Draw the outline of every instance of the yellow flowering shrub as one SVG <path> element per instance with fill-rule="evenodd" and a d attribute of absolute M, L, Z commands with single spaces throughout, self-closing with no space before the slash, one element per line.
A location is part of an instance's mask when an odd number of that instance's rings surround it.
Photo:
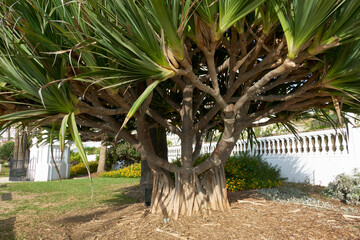
<path fill-rule="evenodd" d="M 225 165 L 225 171 L 227 186 L 228 191 L 236 191 L 256 189 L 263 188 L 273 188 L 278 186 L 281 184 L 282 178 L 280 178 L 280 169 L 272 166 L 268 163 L 262 160 L 260 155 L 251 155 L 248 153 L 243 153 L 237 156 L 233 156 L 229 158 Z"/>
<path fill-rule="evenodd" d="M 135 163 L 129 166 L 118 170 L 107 172 L 102 173 L 98 176 L 100 177 L 117 178 L 123 177 L 128 178 L 136 178 L 141 176 L 141 163 Z"/>
<path fill-rule="evenodd" d="M 70 170 L 70 174 L 71 176 L 84 175 L 88 174 L 85 164 L 81 162 L 82 163 L 80 163 L 76 165 L 71 167 Z M 97 171 L 98 163 L 99 162 L 94 161 L 90 161 L 89 164 L 90 172 L 92 173 Z"/>

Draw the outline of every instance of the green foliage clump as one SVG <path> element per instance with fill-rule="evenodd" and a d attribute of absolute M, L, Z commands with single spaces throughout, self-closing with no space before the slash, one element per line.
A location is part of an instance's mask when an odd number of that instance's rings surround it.
<path fill-rule="evenodd" d="M 276 124 L 270 124 L 272 125 L 268 125 L 265 129 L 263 129 L 260 127 L 255 128 L 254 131 L 256 137 L 277 136 L 276 135 L 286 134 L 291 133 L 287 128 L 282 125 Z"/>
<path fill-rule="evenodd" d="M 116 154 L 117 154 L 119 159 L 124 160 L 127 162 L 136 163 L 137 163 L 141 160 L 141 156 L 140 153 L 127 142 L 123 142 L 123 143 L 118 145 L 116 149 Z"/>
<path fill-rule="evenodd" d="M 225 165 L 225 171 L 227 186 L 228 191 L 235 191 L 255 189 L 264 188 L 271 188 L 279 186 L 281 184 L 282 178 L 280 178 L 280 169 L 272 166 L 268 163 L 263 160 L 260 155 L 251 155 L 245 152 L 239 155 L 230 157 L 227 161 Z"/>
<path fill-rule="evenodd" d="M 118 170 L 102 173 L 98 176 L 100 177 L 115 178 L 125 177 L 126 178 L 136 178 L 141 176 L 141 163 L 135 163 L 129 166 Z"/>
<path fill-rule="evenodd" d="M 353 175 L 351 176 L 343 174 L 338 175 L 333 182 L 329 183 L 329 184 L 325 191 L 327 195 L 331 196 L 332 197 L 337 198 L 347 203 L 348 204 L 354 204 L 359 205 L 360 203 L 360 173 L 356 170 L 355 170 Z"/>
<path fill-rule="evenodd" d="M 115 150 L 114 152 L 114 147 L 112 147 L 107 151 L 106 164 L 105 168 L 108 172 L 111 169 L 112 165 L 116 163 L 118 161 L 122 162 L 125 166 L 128 166 L 132 164 L 140 162 L 141 158 L 141 157 L 140 153 L 127 142 L 123 141 L 117 145 Z"/>
<path fill-rule="evenodd" d="M 84 163 L 80 163 L 76 165 L 71 167 L 70 170 L 70 174 L 71 176 L 84 175 L 88 174 L 86 167 Z M 91 162 L 89 162 L 89 164 L 90 172 L 93 173 L 97 171 L 98 163 L 99 162 L 93 161 Z"/>
<path fill-rule="evenodd" d="M 100 148 L 98 147 L 85 147 L 84 149 L 86 153 L 86 154 L 90 155 L 99 154 L 100 152 Z"/>
<path fill-rule="evenodd" d="M 69 161 L 73 166 L 78 164 L 82 162 L 79 152 L 75 152 L 71 151 L 70 154 Z M 84 149 L 87 155 L 90 155 L 97 154 L 97 159 L 98 159 L 100 151 L 100 148 L 94 147 L 85 147 Z"/>
<path fill-rule="evenodd" d="M 0 146 L 0 163 L 2 163 L 6 161 L 10 161 L 10 158 L 13 156 L 14 152 L 14 142 L 12 141 L 10 141 L 5 143 Z"/>
<path fill-rule="evenodd" d="M 78 165 L 77 164 L 81 163 L 81 161 L 82 161 L 79 153 L 77 152 L 70 151 L 72 152 L 70 152 L 69 161 L 72 166 Z"/>
<path fill-rule="evenodd" d="M 282 180 L 285 180 L 280 177 L 280 169 L 272 166 L 268 163 L 262 160 L 261 155 L 251 155 L 247 152 L 243 152 L 238 155 L 230 157 L 225 164 L 225 173 L 228 191 L 236 191 L 256 189 L 263 188 L 273 188 L 279 186 Z M 209 154 L 203 154 L 198 157 L 195 161 L 194 166 L 196 166 L 205 161 L 209 156 Z M 173 163 L 180 167 L 181 165 L 179 158 Z"/>

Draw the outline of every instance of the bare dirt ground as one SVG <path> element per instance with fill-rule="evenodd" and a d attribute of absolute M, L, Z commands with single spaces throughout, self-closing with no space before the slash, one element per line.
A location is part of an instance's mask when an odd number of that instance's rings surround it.
<path fill-rule="evenodd" d="M 138 188 L 129 188 L 127 194 L 138 198 L 140 202 L 132 204 L 84 210 L 77 212 L 68 212 L 61 215 L 28 216 L 20 213 L 15 217 L 0 221 L 0 227 L 7 227 L 13 232 L 8 235 L 0 237 L 0 239 L 87 239 L 91 240 L 102 239 L 263 239 L 360 239 L 360 219 L 353 215 L 347 216 L 342 209 L 345 205 L 337 201 L 330 202 L 337 207 L 333 208 L 322 207 L 292 203 L 284 203 L 273 201 L 268 201 L 259 197 L 256 191 L 251 191 L 228 193 L 231 205 L 231 210 L 226 212 L 214 212 L 209 216 L 182 217 L 176 221 L 171 219 L 167 224 L 161 216 L 149 214 L 149 210 L 144 205 Z M 359 213 L 360 206 L 354 207 Z"/>

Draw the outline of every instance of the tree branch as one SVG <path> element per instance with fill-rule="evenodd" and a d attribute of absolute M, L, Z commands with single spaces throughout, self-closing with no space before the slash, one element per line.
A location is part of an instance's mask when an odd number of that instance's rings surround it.
<path fill-rule="evenodd" d="M 168 95 L 163 92 L 161 88 L 157 86 L 156 89 L 158 93 L 159 93 L 162 98 L 164 98 L 167 103 L 178 113 L 180 113 L 181 109 L 181 106 L 173 101 Z"/>
<path fill-rule="evenodd" d="M 107 116 L 114 115 L 125 114 L 129 111 L 122 109 L 110 109 L 103 107 L 93 107 L 84 102 L 79 101 L 78 108 L 80 112 L 80 113 L 84 113 L 92 115 L 109 115 Z"/>
<path fill-rule="evenodd" d="M 184 59 L 181 63 L 185 68 L 186 70 L 181 74 L 183 74 L 188 77 L 191 82 L 199 89 L 204 92 L 209 94 L 209 95 L 213 96 L 221 108 L 224 109 L 226 108 L 227 104 L 221 96 L 219 92 L 217 93 L 210 87 L 202 83 L 195 74 L 192 69 L 192 66 L 185 60 Z M 216 72 L 215 70 L 215 74 L 216 76 Z M 217 76 L 216 79 L 217 81 Z"/>
<path fill-rule="evenodd" d="M 286 71 L 290 71 L 296 68 L 297 66 L 294 62 L 289 59 L 286 59 L 282 65 L 266 74 L 258 81 L 245 92 L 236 103 L 234 109 L 235 111 L 239 110 L 242 105 L 249 100 L 250 96 L 267 83 L 272 79 L 286 72 Z"/>
<path fill-rule="evenodd" d="M 177 134 L 180 138 L 182 135 L 182 134 L 178 128 L 177 128 L 173 125 L 168 122 L 163 118 L 155 111 L 149 108 L 148 108 L 146 112 L 146 114 L 152 118 L 159 124 L 165 128 L 169 131 L 175 133 L 173 134 Z"/>
<path fill-rule="evenodd" d="M 307 83 L 299 87 L 294 93 L 283 95 L 274 95 L 258 96 L 260 95 L 254 96 L 252 96 L 248 99 L 252 100 L 256 100 L 272 102 L 277 101 L 287 101 L 293 98 L 297 97 L 301 95 L 309 90 L 320 87 L 320 83 L 315 83 L 314 85 L 310 79 Z M 316 93 L 312 93 L 315 94 L 312 96 L 316 96 Z"/>

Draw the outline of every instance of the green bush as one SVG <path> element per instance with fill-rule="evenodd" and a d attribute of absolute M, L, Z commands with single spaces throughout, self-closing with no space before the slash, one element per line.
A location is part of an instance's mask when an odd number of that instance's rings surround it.
<path fill-rule="evenodd" d="M 100 148 L 98 147 L 85 147 L 84 149 L 87 154 L 90 155 L 99 154 L 100 152 Z"/>
<path fill-rule="evenodd" d="M 134 164 L 129 166 L 118 170 L 102 173 L 98 176 L 100 177 L 115 178 L 125 177 L 126 178 L 133 178 L 140 177 L 141 175 L 141 163 L 136 163 Z"/>
<path fill-rule="evenodd" d="M 74 166 L 82 162 L 80 155 L 78 152 L 74 152 L 72 151 L 70 152 L 69 161 L 72 166 Z"/>
<path fill-rule="evenodd" d="M 71 167 L 70 170 L 70 176 L 84 175 L 88 174 L 86 167 L 84 163 L 80 163 L 76 165 Z M 89 162 L 90 172 L 93 173 L 97 171 L 98 163 L 99 162 L 93 161 L 91 162 Z"/>
<path fill-rule="evenodd" d="M 329 183 L 329 184 L 325 191 L 327 195 L 331 196 L 332 197 L 337 198 L 347 203 L 348 204 L 360 204 L 360 172 L 356 171 L 355 169 L 353 176 L 351 176 L 343 174 L 338 175 L 333 182 Z"/>
<path fill-rule="evenodd" d="M 235 191 L 256 189 L 263 188 L 271 188 L 279 186 L 284 179 L 280 178 L 280 169 L 272 166 L 268 163 L 262 160 L 261 155 L 251 155 L 247 152 L 243 152 L 238 155 L 230 157 L 225 164 L 225 174 L 227 183 L 227 187 L 228 191 Z M 193 165 L 196 166 L 205 161 L 209 156 L 209 154 L 203 154 L 198 157 Z M 177 166 L 181 166 L 179 158 L 174 162 Z"/>
<path fill-rule="evenodd" d="M 141 158 L 141 157 L 140 153 L 127 142 L 122 142 L 124 143 L 119 144 L 116 149 L 116 154 L 117 154 L 119 159 L 121 160 L 125 160 L 127 162 L 136 163 L 140 162 Z"/>
<path fill-rule="evenodd" d="M 261 155 L 251 155 L 245 152 L 239 155 L 230 157 L 225 165 L 225 172 L 227 183 L 227 187 L 229 191 L 234 191 L 255 189 L 262 188 L 271 188 L 279 186 L 281 184 L 282 178 L 280 178 L 280 169 L 272 166 L 268 163 L 262 160 Z"/>
<path fill-rule="evenodd" d="M 71 151 L 70 153 L 69 162 L 74 166 L 82 162 L 79 152 L 75 152 Z M 92 147 L 85 147 L 84 149 L 87 155 L 90 155 L 97 154 L 97 158 L 96 158 L 98 161 L 100 150 L 100 148 Z"/>
<path fill-rule="evenodd" d="M 14 142 L 12 141 L 4 143 L 0 147 L 0 163 L 7 162 L 5 161 L 10 161 L 10 160 L 14 153 Z"/>
<path fill-rule="evenodd" d="M 131 146 L 128 142 L 122 141 L 116 147 L 115 152 L 113 146 L 108 149 L 106 159 L 106 164 L 105 168 L 107 171 L 111 170 L 112 165 L 116 163 L 118 161 L 122 162 L 127 166 L 131 165 L 132 164 L 140 162 L 141 158 L 141 156 L 139 152 Z"/>

